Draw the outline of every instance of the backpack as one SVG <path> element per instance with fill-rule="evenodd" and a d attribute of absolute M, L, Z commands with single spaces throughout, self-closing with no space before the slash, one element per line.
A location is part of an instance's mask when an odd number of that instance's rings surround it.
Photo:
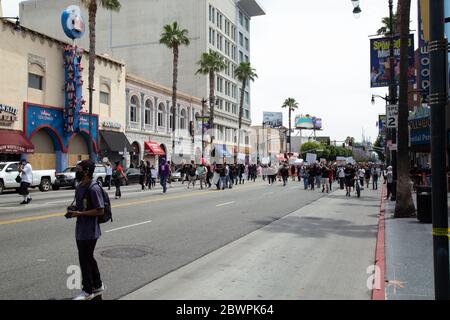
<path fill-rule="evenodd" d="M 112 177 L 114 179 L 118 179 L 120 176 L 120 174 L 118 170 L 117 169 L 117 168 L 113 170 Z"/>
<path fill-rule="evenodd" d="M 86 194 L 87 194 L 92 187 L 93 185 L 97 184 L 101 190 L 104 203 L 104 213 L 102 216 L 98 216 L 98 223 L 101 224 L 105 223 L 109 221 L 113 222 L 112 214 L 111 205 L 110 199 L 108 194 L 98 182 L 91 184 L 91 186 L 87 189 Z"/>

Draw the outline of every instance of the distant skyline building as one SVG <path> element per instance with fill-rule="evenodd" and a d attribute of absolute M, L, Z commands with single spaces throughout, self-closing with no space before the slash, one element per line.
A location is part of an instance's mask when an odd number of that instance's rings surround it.
<path fill-rule="evenodd" d="M 241 62 L 250 62 L 250 20 L 256 16 L 265 15 L 265 11 L 256 0 L 121 0 L 122 7 L 120 12 L 112 12 L 99 8 L 96 23 L 96 52 L 123 60 L 128 71 L 145 79 L 156 82 L 167 87 L 172 87 L 172 72 L 173 58 L 171 50 L 158 42 L 164 25 L 177 21 L 181 27 L 188 30 L 191 44 L 180 48 L 178 79 L 178 89 L 190 95 L 198 97 L 209 97 L 209 81 L 207 76 L 195 74 L 199 67 L 197 63 L 204 52 L 217 51 L 225 58 L 226 69 L 215 77 L 215 90 L 218 103 L 215 108 L 215 127 L 218 132 L 216 136 L 217 143 L 237 145 L 236 134 L 220 134 L 238 128 L 239 105 L 241 83 L 235 79 L 234 72 Z M 20 18 L 23 25 L 64 40 L 64 35 L 59 27 L 61 11 L 70 5 L 76 4 L 82 7 L 79 0 L 31 0 L 20 3 Z M 250 88 L 248 84 L 245 93 L 242 130 L 250 132 L 251 114 Z M 88 29 L 84 38 L 78 44 L 87 49 L 89 45 L 89 34 Z M 241 151 L 248 146 L 245 142 L 245 135 L 241 135 Z M 87 11 L 83 8 L 82 13 L 87 21 Z"/>

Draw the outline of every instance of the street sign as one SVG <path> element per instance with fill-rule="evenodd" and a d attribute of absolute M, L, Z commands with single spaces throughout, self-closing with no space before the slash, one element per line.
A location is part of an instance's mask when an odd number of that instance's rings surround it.
<path fill-rule="evenodd" d="M 398 105 L 389 105 L 385 107 L 387 108 L 386 109 L 387 127 L 390 128 L 397 128 L 398 126 Z"/>

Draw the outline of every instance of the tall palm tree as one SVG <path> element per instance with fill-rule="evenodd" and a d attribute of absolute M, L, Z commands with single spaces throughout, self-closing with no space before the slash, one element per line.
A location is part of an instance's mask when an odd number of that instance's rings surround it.
<path fill-rule="evenodd" d="M 209 126 L 210 130 L 214 130 L 214 115 L 215 93 L 215 75 L 226 68 L 223 56 L 216 52 L 212 51 L 209 53 L 203 53 L 199 62 L 200 67 L 195 74 L 199 74 L 208 75 L 210 84 L 209 85 L 210 92 L 209 97 L 210 105 Z M 214 137 L 213 135 L 211 138 L 211 144 L 213 143 Z"/>
<path fill-rule="evenodd" d="M 93 98 L 94 84 L 95 64 L 96 54 L 95 50 L 96 46 L 96 19 L 97 11 L 99 6 L 108 10 L 115 11 L 119 11 L 121 7 L 120 0 L 81 0 L 81 2 L 88 11 L 89 19 L 89 61 L 88 80 L 89 102 L 89 144 L 88 142 L 89 157 L 91 160 L 93 151 L 92 138 L 93 136 L 92 131 L 92 119 Z"/>
<path fill-rule="evenodd" d="M 297 108 L 298 110 L 298 102 L 293 98 L 287 98 L 282 106 L 282 108 L 288 108 L 289 112 L 289 153 L 291 153 L 291 147 L 292 143 L 291 138 L 291 112 L 296 110 Z"/>
<path fill-rule="evenodd" d="M 188 30 L 186 29 L 181 29 L 176 21 L 171 24 L 168 24 L 163 27 L 163 31 L 160 40 L 160 44 L 163 44 L 173 51 L 173 76 L 172 109 L 172 149 L 173 155 L 175 151 L 175 129 L 176 119 L 177 85 L 178 70 L 179 48 L 182 44 L 187 46 L 191 43 L 188 37 L 187 38 Z"/>
<path fill-rule="evenodd" d="M 390 18 L 388 17 L 383 17 L 381 23 L 382 23 L 382 27 L 381 28 L 377 30 L 377 35 L 383 35 L 385 36 L 390 34 Z M 397 29 L 395 28 L 398 21 L 397 16 L 398 15 L 394 15 L 393 22 L 392 20 L 393 26 L 393 30 Z"/>
<path fill-rule="evenodd" d="M 248 81 L 254 81 L 258 77 L 254 68 L 252 68 L 250 62 L 242 62 L 235 70 L 235 75 L 238 81 L 241 81 L 242 85 L 240 100 L 239 118 L 238 123 L 238 141 L 237 152 L 235 155 L 235 163 L 236 161 L 237 154 L 240 150 L 240 136 L 242 124 L 243 110 L 244 99 L 245 93 L 245 89 Z"/>
<path fill-rule="evenodd" d="M 399 25 L 400 41 L 400 64 L 398 120 L 397 167 L 397 191 L 394 217 L 409 217 L 414 214 L 415 209 L 411 193 L 409 171 L 409 160 L 408 143 L 409 139 L 408 124 L 408 118 L 409 114 L 408 105 L 408 79 L 407 75 L 408 65 L 408 56 L 410 17 L 410 12 L 411 0 L 398 0 Z"/>

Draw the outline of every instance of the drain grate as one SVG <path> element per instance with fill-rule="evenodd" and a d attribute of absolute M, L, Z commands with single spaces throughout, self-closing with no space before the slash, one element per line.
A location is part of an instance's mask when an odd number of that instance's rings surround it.
<path fill-rule="evenodd" d="M 140 246 L 116 246 L 112 247 L 104 248 L 100 250 L 100 255 L 107 258 L 127 259 L 131 259 L 143 257 L 151 253 L 152 251 L 150 247 Z"/>

